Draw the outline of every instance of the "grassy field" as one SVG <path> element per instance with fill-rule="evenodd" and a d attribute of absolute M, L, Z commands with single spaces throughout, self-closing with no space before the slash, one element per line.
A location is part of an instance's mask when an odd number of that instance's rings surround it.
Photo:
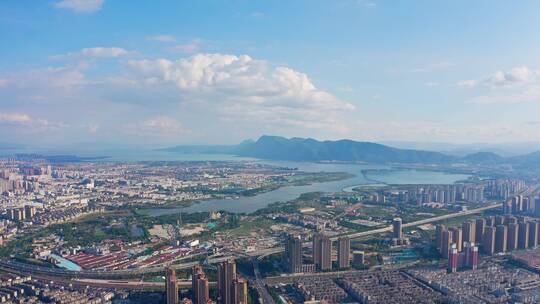
<path fill-rule="evenodd" d="M 239 227 L 235 228 L 236 229 L 229 230 L 229 233 L 234 236 L 242 236 L 249 235 L 254 231 L 258 229 L 269 229 L 274 223 L 274 222 L 268 219 L 263 219 L 259 218 L 255 221 L 243 221 L 241 222 Z"/>

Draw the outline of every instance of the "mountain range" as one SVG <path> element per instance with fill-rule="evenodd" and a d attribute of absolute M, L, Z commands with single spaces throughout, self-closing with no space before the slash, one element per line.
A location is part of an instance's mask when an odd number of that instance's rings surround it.
<path fill-rule="evenodd" d="M 162 149 L 168 152 L 214 154 L 231 154 L 240 156 L 274 160 L 305 161 L 343 161 L 377 163 L 414 163 L 437 164 L 462 163 L 483 164 L 493 164 L 540 165 L 540 151 L 518 156 L 504 157 L 492 152 L 479 152 L 463 156 L 458 156 L 432 151 L 409 149 L 402 149 L 371 142 L 355 141 L 346 139 L 333 141 L 320 141 L 309 138 L 291 138 L 263 135 L 257 141 L 247 140 L 237 145 L 183 145 Z"/>

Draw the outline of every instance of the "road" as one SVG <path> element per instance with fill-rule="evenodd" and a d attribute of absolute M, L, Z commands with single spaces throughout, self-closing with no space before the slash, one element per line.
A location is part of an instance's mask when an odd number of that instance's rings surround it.
<path fill-rule="evenodd" d="M 7 269 L 23 270 L 27 273 L 34 273 L 71 278 L 106 279 L 133 277 L 149 274 L 159 274 L 164 272 L 164 266 L 160 266 L 141 268 L 130 270 L 113 270 L 109 271 L 97 270 L 72 271 L 63 269 L 36 266 L 17 262 L 10 260 L 0 260 L 0 267 Z M 491 205 L 465 211 L 439 216 L 403 224 L 404 228 L 430 223 L 452 218 L 479 213 L 487 210 L 501 207 L 502 203 L 496 203 Z M 238 253 L 233 256 L 213 257 L 209 257 L 206 262 L 212 264 L 222 262 L 232 257 L 263 257 L 272 254 L 279 253 L 284 251 L 284 247 L 278 247 L 249 253 Z M 342 236 L 347 236 L 353 239 L 387 232 L 392 230 L 391 226 L 380 228 L 362 232 L 354 232 L 349 234 L 339 235 Z M 176 269 L 188 269 L 200 263 L 196 261 L 179 264 L 170 265 Z M 303 246 L 310 246 L 311 243 L 307 242 Z M 331 239 L 335 240 L 340 236 L 336 236 Z M 531 190 L 526 192 L 533 192 Z"/>
<path fill-rule="evenodd" d="M 250 279 L 250 284 L 256 288 L 260 298 L 262 304 L 275 304 L 275 302 L 265 285 L 265 283 L 260 274 L 259 266 L 258 265 L 259 259 L 253 256 L 252 260 L 255 278 L 251 280 Z"/>
<path fill-rule="evenodd" d="M 134 270 L 90 270 L 74 271 L 63 269 L 37 266 L 18 262 L 11 260 L 0 260 L 0 268 L 8 270 L 20 270 L 32 274 L 38 274 L 47 275 L 70 278 L 106 279 L 110 279 L 132 277 L 138 277 L 149 274 L 164 274 L 164 266 L 160 266 L 132 269 Z M 201 263 L 197 261 L 193 261 L 169 266 L 177 270 L 184 269 L 189 269 Z M 210 257 L 206 260 L 208 264 L 214 264 L 222 262 L 235 256 L 224 256 L 222 257 Z"/>
<path fill-rule="evenodd" d="M 95 270 L 71 271 L 62 269 L 42 267 L 21 263 L 10 260 L 0 260 L 0 269 L 10 272 L 25 274 L 29 274 L 42 279 L 82 286 L 83 285 L 111 288 L 132 289 L 162 288 L 163 284 L 159 283 L 142 282 L 135 280 L 130 281 L 124 280 L 113 280 L 119 278 L 139 276 L 147 274 L 162 274 L 164 270 L 164 266 L 149 267 L 130 270 L 99 271 Z M 253 262 L 255 277 L 250 279 L 250 282 L 257 290 L 264 304 L 275 304 L 265 285 L 265 281 L 261 278 L 258 265 L 258 260 L 263 257 L 272 254 L 279 253 L 284 251 L 284 247 L 278 247 L 249 253 L 237 253 L 233 256 L 210 257 L 206 259 L 206 263 L 211 264 L 218 263 L 234 257 L 250 257 Z M 416 226 L 448 219 L 480 213 L 484 211 L 501 207 L 503 203 L 494 203 L 494 204 L 474 209 L 430 218 L 403 224 L 403 228 Z M 336 240 L 338 237 L 346 236 L 352 239 L 388 232 L 392 230 L 392 226 L 385 227 L 362 232 L 355 232 L 333 237 L 332 240 Z M 198 260 L 170 266 L 179 269 L 188 269 L 198 264 Z M 523 193 L 531 193 L 539 189 L 537 188 L 529 188 Z M 306 241 L 302 246 L 309 246 L 312 244 Z"/>
<path fill-rule="evenodd" d="M 502 206 L 502 203 L 495 203 L 491 205 L 469 210 L 443 215 L 408 223 L 402 225 L 403 228 L 412 227 L 425 224 L 444 220 L 452 218 L 470 215 L 483 212 L 487 210 L 499 208 Z M 354 239 L 372 235 L 379 234 L 392 231 L 392 225 L 385 227 L 362 232 L 354 232 L 337 236 L 331 238 L 332 241 L 336 241 L 340 237 L 346 236 L 352 239 Z M 253 253 L 249 253 L 248 255 L 253 256 L 257 256 L 261 258 L 268 255 L 283 252 L 285 248 L 281 247 L 272 248 L 263 250 L 259 250 Z M 305 247 L 311 246 L 311 242 L 306 242 L 302 245 Z"/>
<path fill-rule="evenodd" d="M 455 213 L 438 216 L 413 222 L 408 223 L 404 223 L 402 226 L 403 228 L 412 227 L 429 223 L 435 222 L 452 218 L 470 215 L 483 212 L 487 210 L 499 208 L 502 206 L 502 203 L 496 203 L 491 205 L 469 210 Z M 387 232 L 392 230 L 392 225 L 386 227 L 363 232 L 359 232 L 342 235 L 340 236 L 346 236 L 352 239 L 363 237 L 371 235 L 376 234 Z M 338 236 L 331 239 L 333 240 L 337 240 Z"/>

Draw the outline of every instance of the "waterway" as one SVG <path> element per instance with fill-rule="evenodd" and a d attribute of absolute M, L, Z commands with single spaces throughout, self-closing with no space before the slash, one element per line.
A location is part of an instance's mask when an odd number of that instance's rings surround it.
<path fill-rule="evenodd" d="M 155 208 L 148 211 L 149 215 L 156 216 L 167 214 L 183 212 L 197 212 L 225 210 L 231 212 L 250 213 L 262 208 L 273 202 L 288 201 L 298 198 L 301 194 L 309 192 L 329 192 L 350 191 L 354 188 L 366 185 L 375 186 L 383 186 L 387 184 L 450 184 L 460 180 L 468 179 L 468 175 L 431 171 L 394 169 L 388 166 L 380 165 L 321 163 L 259 160 L 251 158 L 237 157 L 233 155 L 211 154 L 186 154 L 144 149 L 104 150 L 97 151 L 81 150 L 74 149 L 73 151 L 64 151 L 60 154 L 74 154 L 84 157 L 109 156 L 99 161 L 120 161 L 125 162 L 148 161 L 254 161 L 283 167 L 296 168 L 300 171 L 311 172 L 346 172 L 355 175 L 355 177 L 343 180 L 317 183 L 303 186 L 288 186 L 249 197 L 242 197 L 235 199 L 215 199 L 198 202 L 187 207 L 169 208 Z M 59 152 L 52 150 L 36 151 L 45 154 L 59 154 Z M 369 170 L 364 176 L 363 171 L 368 169 L 382 169 L 380 170 Z M 11 150 L 10 153 L 27 151 L 15 151 Z"/>
<path fill-rule="evenodd" d="M 222 210 L 230 212 L 249 213 L 265 207 L 271 203 L 288 201 L 298 198 L 301 194 L 309 192 L 330 192 L 349 191 L 353 188 L 364 185 L 391 184 L 450 184 L 460 180 L 468 179 L 469 175 L 419 170 L 387 170 L 391 167 L 380 165 L 348 164 L 272 161 L 262 161 L 261 162 L 283 167 L 296 168 L 300 171 L 311 172 L 347 172 L 355 175 L 355 177 L 343 180 L 317 183 L 303 186 L 288 186 L 249 197 L 242 197 L 235 199 L 215 199 L 199 202 L 187 207 L 169 208 L 157 208 L 148 210 L 148 215 L 155 216 L 184 212 L 190 213 L 194 212 L 217 211 Z M 368 169 L 387 169 L 385 170 L 370 170 L 365 176 L 362 171 Z"/>

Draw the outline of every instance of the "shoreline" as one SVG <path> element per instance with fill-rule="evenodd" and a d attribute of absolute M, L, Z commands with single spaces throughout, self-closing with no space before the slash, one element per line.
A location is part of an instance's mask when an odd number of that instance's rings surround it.
<path fill-rule="evenodd" d="M 302 172 L 307 174 L 322 173 L 340 176 L 337 178 L 320 178 L 308 179 L 308 181 L 301 181 L 303 180 L 289 182 L 288 184 L 279 184 L 274 187 L 268 187 L 260 188 L 256 191 L 244 194 L 216 196 L 206 199 L 201 199 L 162 204 L 145 204 L 142 208 L 132 205 L 133 208 L 138 215 L 147 216 L 161 216 L 159 215 L 150 215 L 151 209 L 166 209 L 175 210 L 179 208 L 188 208 L 192 206 L 214 200 L 229 200 L 234 201 L 243 198 L 257 197 L 256 196 L 289 187 L 295 187 L 310 186 L 315 184 L 333 182 L 341 181 L 354 178 L 357 175 L 345 172 Z"/>

